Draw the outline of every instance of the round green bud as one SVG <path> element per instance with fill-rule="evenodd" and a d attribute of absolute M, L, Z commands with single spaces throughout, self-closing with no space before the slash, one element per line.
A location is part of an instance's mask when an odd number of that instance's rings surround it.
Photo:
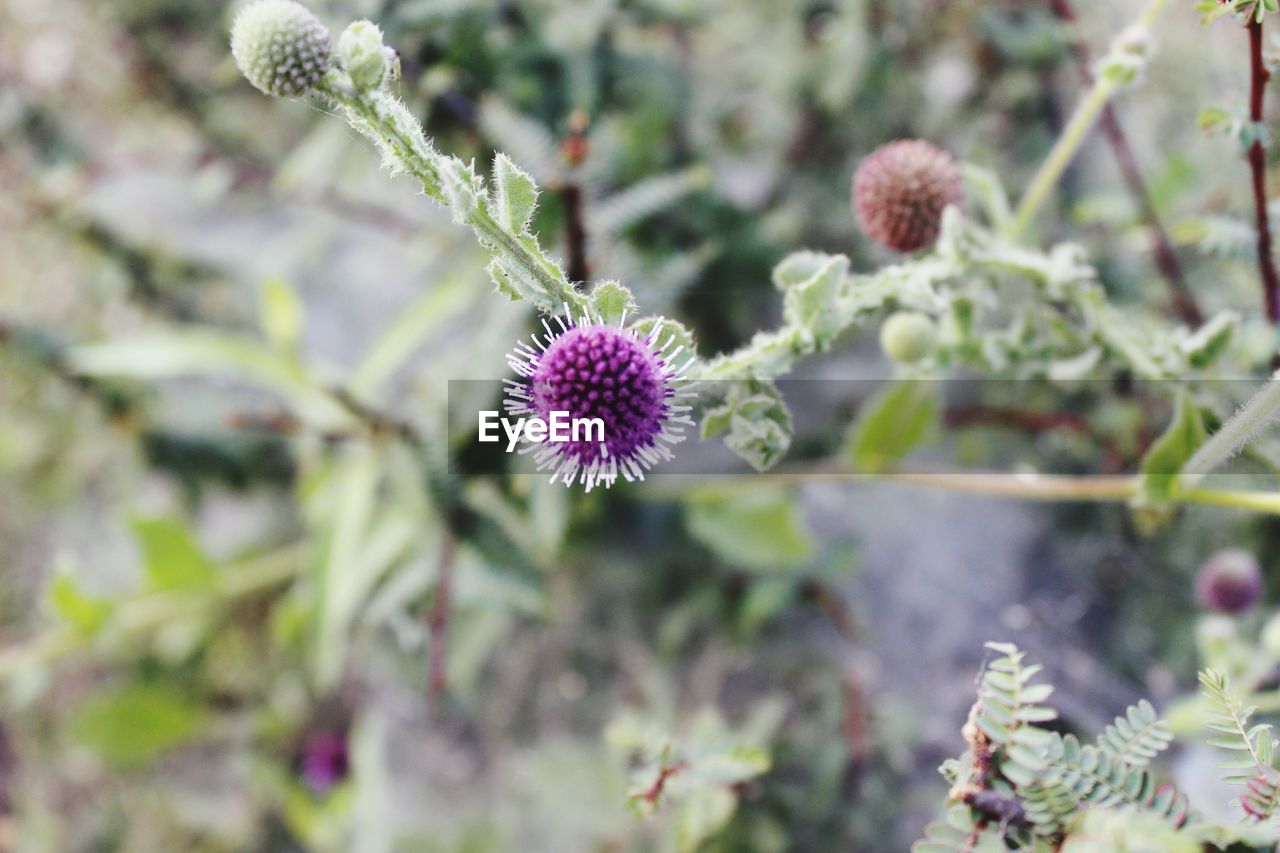
<path fill-rule="evenodd" d="M 337 51 L 340 62 L 347 72 L 356 88 L 364 90 L 375 89 L 381 85 L 386 75 L 388 62 L 395 54 L 383 44 L 383 34 L 377 26 L 368 20 L 360 20 L 349 25 L 338 38 Z"/>
<path fill-rule="evenodd" d="M 232 52 L 238 67 L 251 84 L 266 94 L 283 97 L 297 97 L 309 91 L 329 68 L 331 51 L 329 32 L 307 8 L 292 0 L 258 0 L 239 12 L 232 26 L 231 39 Z"/>
<path fill-rule="evenodd" d="M 883 351 L 894 361 L 908 364 L 918 362 L 933 352 L 936 341 L 936 331 L 934 323 L 928 316 L 913 312 L 897 312 L 889 317 L 881 327 L 879 339 Z"/>

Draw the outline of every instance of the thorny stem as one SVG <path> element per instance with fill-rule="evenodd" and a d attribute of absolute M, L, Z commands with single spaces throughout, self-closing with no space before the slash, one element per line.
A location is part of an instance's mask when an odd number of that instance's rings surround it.
<path fill-rule="evenodd" d="M 1266 152 L 1262 139 L 1258 137 L 1249 149 L 1248 158 L 1251 171 L 1256 223 L 1258 260 L 1267 319 L 1273 323 L 1280 323 L 1280 275 L 1277 271 L 1273 253 L 1273 245 L 1266 191 Z M 1250 118 L 1255 128 L 1260 128 L 1264 117 L 1265 89 L 1271 75 L 1266 67 L 1263 55 L 1263 25 L 1256 15 L 1250 15 L 1248 24 L 1251 70 L 1250 103 Z"/>
<path fill-rule="evenodd" d="M 440 558 L 436 587 L 428 618 L 430 637 L 428 682 L 428 694 L 431 699 L 437 699 L 447 688 L 447 644 L 449 623 L 452 611 L 452 597 L 456 543 L 452 535 L 446 532 Z"/>
<path fill-rule="evenodd" d="M 1188 285 L 1175 249 L 1156 208 L 1136 156 L 1113 105 L 1108 102 L 1099 117 L 1099 127 L 1112 150 L 1124 181 L 1142 218 L 1150 229 L 1154 245 L 1154 262 L 1168 283 L 1174 311 L 1185 322 L 1192 327 L 1202 325 L 1204 317 Z M 1080 38 L 1075 37 L 1070 40 L 1070 51 L 1084 85 L 1093 86 L 1094 80 L 1088 48 Z M 1071 0 L 1049 0 L 1055 15 L 1064 22 L 1074 23 L 1077 19 Z"/>

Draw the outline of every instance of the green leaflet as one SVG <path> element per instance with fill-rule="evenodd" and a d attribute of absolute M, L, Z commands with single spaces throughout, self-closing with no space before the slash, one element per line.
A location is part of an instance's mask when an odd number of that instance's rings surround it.
<path fill-rule="evenodd" d="M 704 497 L 691 504 L 686 511 L 686 524 L 691 535 L 730 564 L 754 570 L 782 570 L 802 564 L 813 552 L 813 543 L 802 516 L 793 499 L 783 491 L 748 492 L 732 497 Z"/>
<path fill-rule="evenodd" d="M 1161 503 L 1170 500 L 1176 492 L 1178 477 L 1186 463 L 1205 441 L 1207 436 L 1201 412 L 1185 393 L 1181 393 L 1178 398 L 1173 418 L 1166 430 L 1147 452 L 1142 463 L 1142 495 L 1148 502 Z"/>
<path fill-rule="evenodd" d="M 927 438 L 936 425 L 939 405 L 937 388 L 933 382 L 922 380 L 903 380 L 886 388 L 869 401 L 865 410 L 855 424 L 848 444 L 847 457 L 856 471 L 872 473 L 881 472 L 891 467 Z"/>

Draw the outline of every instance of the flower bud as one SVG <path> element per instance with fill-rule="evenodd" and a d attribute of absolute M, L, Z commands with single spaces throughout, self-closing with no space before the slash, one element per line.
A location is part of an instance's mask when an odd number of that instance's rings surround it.
<path fill-rule="evenodd" d="M 1224 549 L 1211 556 L 1200 569 L 1196 579 L 1196 596 L 1204 607 L 1224 613 L 1237 614 L 1248 610 L 1259 600 L 1263 591 L 1263 578 L 1258 562 L 1252 554 L 1241 549 Z"/>
<path fill-rule="evenodd" d="M 1115 43 L 1118 50 L 1126 54 L 1139 58 L 1146 58 L 1150 55 L 1153 45 L 1150 31 L 1144 27 L 1135 25 L 1127 28 L 1119 34 Z"/>
<path fill-rule="evenodd" d="M 394 53 L 384 45 L 382 31 L 369 20 L 360 20 L 349 25 L 340 36 L 337 45 L 339 59 L 356 88 L 364 90 L 374 89 L 380 86 L 385 78 L 389 59 L 394 58 Z"/>
<path fill-rule="evenodd" d="M 883 146 L 864 159 L 856 172 L 853 188 L 853 206 L 865 232 L 876 241 L 894 251 L 909 252 L 931 247 L 938 237 L 943 213 L 948 205 L 961 205 L 963 201 L 963 183 L 958 167 L 950 154 L 924 140 L 900 140 Z"/>
<path fill-rule="evenodd" d="M 304 94 L 314 86 L 329 67 L 331 50 L 329 32 L 307 8 L 292 0 L 258 0 L 239 12 L 232 26 L 231 39 L 232 52 L 238 67 L 251 84 L 269 96 L 296 97 Z"/>
<path fill-rule="evenodd" d="M 890 316 L 881 326 L 879 339 L 882 348 L 888 357 L 897 362 L 907 364 L 918 362 L 933 352 L 935 346 L 936 332 L 933 321 L 923 314 L 912 312 L 897 312 Z"/>

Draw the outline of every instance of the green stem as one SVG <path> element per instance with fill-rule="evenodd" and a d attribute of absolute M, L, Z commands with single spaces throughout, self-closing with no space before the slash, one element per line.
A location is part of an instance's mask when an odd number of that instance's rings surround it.
<path fill-rule="evenodd" d="M 1228 420 L 1221 427 L 1191 458 L 1182 469 L 1178 481 L 1178 489 L 1195 491 L 1194 486 L 1210 473 L 1238 453 L 1250 443 L 1268 426 L 1275 422 L 1280 413 L 1280 371 L 1269 379 L 1258 393 Z"/>
<path fill-rule="evenodd" d="M 647 488 L 650 496 L 729 495 L 752 489 L 762 490 L 784 488 L 834 480 L 857 482 L 888 482 L 969 494 L 1043 502 L 1129 502 L 1141 495 L 1141 478 L 1127 475 L 1072 476 L 1047 474 L 980 471 L 928 471 L 897 469 L 876 473 L 851 471 L 841 460 L 831 460 L 804 467 L 798 467 L 763 476 L 721 478 L 711 485 L 675 486 L 653 485 Z M 1177 493 L 1175 499 L 1177 503 L 1229 508 L 1280 515 L 1280 492 L 1191 489 Z"/>
<path fill-rule="evenodd" d="M 1115 76 L 1107 73 L 1100 73 L 1067 124 L 1044 163 L 1040 167 L 1019 204 L 1005 234 L 1011 240 L 1016 240 L 1022 236 L 1079 150 L 1091 129 L 1097 121 L 1120 85 Z M 1167 0 L 1152 0 L 1137 24 L 1144 29 L 1152 26 Z"/>
<path fill-rule="evenodd" d="M 381 91 L 354 92 L 336 79 L 324 78 L 316 87 L 316 91 L 330 98 L 344 108 L 352 118 L 361 122 L 376 133 L 381 142 L 388 146 L 401 165 L 421 183 L 425 193 L 443 204 L 449 204 L 441 189 L 440 171 L 431 156 L 442 157 L 434 152 L 418 124 L 393 97 Z M 530 250 L 517 235 L 503 227 L 482 204 L 468 213 L 466 219 L 484 242 L 499 249 L 538 282 L 549 296 L 549 303 L 540 307 L 553 313 L 561 310 L 561 302 L 577 309 L 586 306 L 588 301 L 551 261 Z M 406 130 L 389 117 L 401 114 L 404 124 L 412 124 L 415 129 Z"/>
<path fill-rule="evenodd" d="M 1117 87 L 1115 81 L 1107 75 L 1099 75 L 1056 142 L 1048 157 L 1041 166 L 1019 204 L 1005 235 L 1012 241 L 1022 236 L 1074 157 L 1089 132 L 1106 106 Z"/>

